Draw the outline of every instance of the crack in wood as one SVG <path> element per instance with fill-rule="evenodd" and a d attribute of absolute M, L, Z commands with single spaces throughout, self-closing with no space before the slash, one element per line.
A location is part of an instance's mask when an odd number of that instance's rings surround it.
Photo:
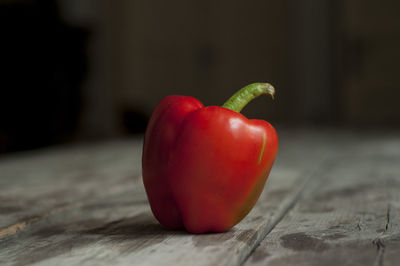
<path fill-rule="evenodd" d="M 382 239 L 381 238 L 377 238 L 373 240 L 372 243 L 372 244 L 376 246 L 377 250 L 378 251 L 383 250 L 385 249 L 385 245 Z"/>
<path fill-rule="evenodd" d="M 374 240 L 373 239 L 372 244 L 376 246 L 378 254 L 377 255 L 374 264 L 374 266 L 382 266 L 383 264 L 383 257 L 385 249 L 385 245 L 381 239 L 379 238 L 378 238 Z"/>
<path fill-rule="evenodd" d="M 384 260 L 385 246 L 383 239 L 382 240 L 381 236 L 386 233 L 389 227 L 390 221 L 390 217 L 391 207 L 390 203 L 387 204 L 386 217 L 386 221 L 384 229 L 379 237 L 378 237 L 372 241 L 372 244 L 376 246 L 377 251 L 377 255 L 374 264 L 374 266 L 381 266 L 384 264 Z"/>
<path fill-rule="evenodd" d="M 390 215 L 391 207 L 390 202 L 387 207 L 387 212 L 386 217 L 387 219 L 385 227 L 385 232 L 387 231 L 389 226 L 390 220 Z"/>

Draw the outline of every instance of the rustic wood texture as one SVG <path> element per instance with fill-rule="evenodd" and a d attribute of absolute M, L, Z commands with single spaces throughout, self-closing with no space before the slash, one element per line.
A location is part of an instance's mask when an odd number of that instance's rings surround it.
<path fill-rule="evenodd" d="M 341 154 L 337 159 L 327 164 L 325 170 L 318 177 L 314 178 L 304 190 L 301 197 L 294 208 L 288 212 L 284 219 L 279 223 L 254 251 L 245 264 L 246 266 L 266 265 L 399 265 L 400 253 L 400 220 L 399 216 L 400 208 L 400 138 L 387 136 L 382 138 L 370 136 L 354 139 L 349 146 L 340 145 Z"/>
<path fill-rule="evenodd" d="M 5 236 L 30 224 L 61 210 L 71 207 L 75 204 L 81 204 L 86 200 L 101 197 L 128 189 L 140 180 L 141 141 L 136 140 L 128 142 L 115 142 L 94 146 L 81 146 L 73 148 L 55 149 L 50 149 L 39 152 L 31 152 L 0 159 L 0 239 Z"/>
<path fill-rule="evenodd" d="M 261 198 L 251 213 L 240 223 L 228 232 L 217 234 L 192 235 L 182 231 L 172 231 L 162 228 L 153 217 L 149 208 L 140 176 L 141 140 L 138 139 L 26 153 L 0 159 L 0 265 L 233 265 L 253 265 L 302 263 L 306 265 L 324 262 L 348 264 L 377 264 L 394 265 L 399 258 L 400 238 L 399 202 L 400 192 L 400 139 L 394 135 L 373 134 L 368 136 L 347 132 L 292 130 L 281 130 L 279 155 Z"/>

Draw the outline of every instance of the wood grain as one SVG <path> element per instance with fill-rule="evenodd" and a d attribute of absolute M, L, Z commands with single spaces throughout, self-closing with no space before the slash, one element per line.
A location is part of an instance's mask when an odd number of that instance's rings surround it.
<path fill-rule="evenodd" d="M 184 231 L 169 231 L 160 226 L 151 213 L 140 177 L 141 140 L 137 139 L 20 154 L 0 160 L 0 265 L 236 265 L 295 264 L 314 265 L 322 262 L 350 264 L 382 264 L 393 265 L 398 260 L 399 234 L 399 176 L 400 140 L 394 135 L 361 135 L 348 131 L 281 130 L 280 135 L 280 148 L 277 160 L 263 193 L 252 212 L 240 223 L 228 232 L 217 234 L 192 235 Z"/>
<path fill-rule="evenodd" d="M 367 137 L 358 139 L 346 146 L 341 144 L 342 155 L 304 190 L 303 196 L 295 206 L 254 251 L 247 261 L 245 265 L 335 265 L 397 265 L 400 258 L 399 196 L 400 192 L 400 139 L 396 137 Z"/>
<path fill-rule="evenodd" d="M 282 134 L 280 153 L 273 171 L 263 194 L 255 208 L 245 220 L 228 232 L 219 234 L 192 235 L 182 231 L 169 231 L 162 228 L 155 220 L 150 212 L 142 186 L 140 182 L 135 185 L 127 185 L 126 177 L 133 177 L 125 171 L 130 170 L 135 175 L 140 163 L 137 155 L 129 153 L 139 149 L 140 142 L 127 143 L 108 148 L 115 153 L 111 156 L 106 148 L 100 148 L 99 152 L 74 150 L 35 157 L 22 158 L 21 162 L 38 169 L 46 169 L 47 173 L 38 184 L 46 184 L 44 191 L 67 189 L 71 191 L 71 197 L 55 201 L 63 203 L 69 199 L 74 203 L 68 208 L 50 215 L 42 216 L 35 224 L 16 234 L 3 238 L 0 248 L 1 265 L 25 265 L 30 263 L 68 265 L 128 264 L 143 265 L 161 264 L 166 265 L 240 265 L 254 248 L 293 205 L 307 181 L 318 169 L 318 163 L 310 164 L 309 161 L 318 162 L 325 159 L 323 145 L 311 134 L 299 134 L 297 140 L 292 140 L 289 135 Z M 37 170 L 34 177 L 30 177 L 26 172 L 22 173 L 20 182 L 30 182 L 39 175 Z M 10 164 L 19 165 L 19 158 L 14 161 L 3 163 L 2 167 L 10 172 L 13 168 Z M 7 194 L 19 195 L 23 192 L 15 180 L 14 192 Z M 107 171 L 99 183 L 93 172 Z M 80 173 L 74 173 L 74 169 L 87 169 L 87 164 L 92 165 L 91 171 Z M 53 207 L 39 204 L 38 208 L 44 213 Z M 89 154 L 87 160 L 74 158 L 76 154 Z M 52 179 L 52 175 L 62 176 L 65 180 L 60 183 Z M 301 152 L 305 146 L 313 148 L 306 156 Z M 56 163 L 62 161 L 62 165 L 48 162 L 54 159 Z M 113 190 L 101 196 L 102 191 L 111 190 Z M 34 197 L 40 197 L 42 193 L 36 192 Z M 83 193 L 88 190 L 96 191 L 92 193 Z M 78 183 L 75 175 L 81 176 Z M 77 189 L 85 184 L 86 189 Z M 77 167 L 73 164 L 81 164 L 81 168 Z M 126 166 L 130 162 L 135 165 Z M 70 167 L 62 167 L 65 163 Z"/>
<path fill-rule="evenodd" d="M 0 158 L 0 238 L 12 234 L 21 229 L 48 216 L 80 204 L 84 201 L 98 197 L 102 197 L 125 190 L 139 182 L 140 172 L 141 140 L 121 141 L 106 143 L 99 145 L 82 145 L 74 147 L 57 149 L 49 149 L 41 151 L 16 154 L 8 158 Z"/>

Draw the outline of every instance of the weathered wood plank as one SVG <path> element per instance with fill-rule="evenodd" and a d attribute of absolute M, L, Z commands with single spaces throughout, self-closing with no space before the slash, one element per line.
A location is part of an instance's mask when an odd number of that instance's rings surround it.
<path fill-rule="evenodd" d="M 400 138 L 396 136 L 371 136 L 357 138 L 346 144 L 338 142 L 342 150 L 342 156 L 338 157 L 321 175 L 314 179 L 304 191 L 303 196 L 296 205 L 253 252 L 246 262 L 246 266 L 264 265 L 398 265 L 400 258 L 400 220 L 399 216 L 400 178 Z"/>
<path fill-rule="evenodd" d="M 97 182 L 96 178 L 90 178 L 88 187 L 95 186 L 94 190 L 99 192 L 96 197 L 80 198 L 75 206 L 46 217 L 37 222 L 28 229 L 0 240 L 0 265 L 23 265 L 35 263 L 39 265 L 99 265 L 104 264 L 127 265 L 152 265 L 156 264 L 169 265 L 240 265 L 252 250 L 280 220 L 294 204 L 309 178 L 319 173 L 322 162 L 328 160 L 332 155 L 331 137 L 327 138 L 312 132 L 299 132 L 287 134 L 280 133 L 281 146 L 276 164 L 262 196 L 254 209 L 242 222 L 226 233 L 216 234 L 192 235 L 182 231 L 169 231 L 162 228 L 153 218 L 146 200 L 142 185 L 134 186 L 100 197 L 101 192 L 114 184 Z M 125 180 L 117 170 L 104 173 L 104 179 Z M 127 170 L 125 164 L 132 163 L 124 158 L 120 168 Z M 116 160 L 111 160 L 108 167 L 112 167 Z M 122 170 L 122 176 L 128 176 Z M 65 168 L 66 176 L 69 168 Z M 92 166 L 97 167 L 98 161 Z"/>
<path fill-rule="evenodd" d="M 17 154 L 9 158 L 0 158 L 0 239 L 23 229 L 27 226 L 49 216 L 73 207 L 83 201 L 105 196 L 126 190 L 140 182 L 140 171 L 141 141 L 136 139 L 131 141 L 117 141 L 95 145 L 82 145 L 77 147 L 47 150 Z"/>

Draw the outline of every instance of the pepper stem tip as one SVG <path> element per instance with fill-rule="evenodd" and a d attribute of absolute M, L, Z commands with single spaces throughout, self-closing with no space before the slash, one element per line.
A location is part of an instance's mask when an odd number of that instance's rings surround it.
<path fill-rule="evenodd" d="M 244 87 L 238 91 L 225 102 L 222 106 L 223 107 L 234 111 L 239 112 L 252 100 L 257 97 L 261 95 L 266 95 L 270 97 L 270 98 L 274 100 L 275 90 L 271 84 L 267 83 L 254 83 Z"/>

